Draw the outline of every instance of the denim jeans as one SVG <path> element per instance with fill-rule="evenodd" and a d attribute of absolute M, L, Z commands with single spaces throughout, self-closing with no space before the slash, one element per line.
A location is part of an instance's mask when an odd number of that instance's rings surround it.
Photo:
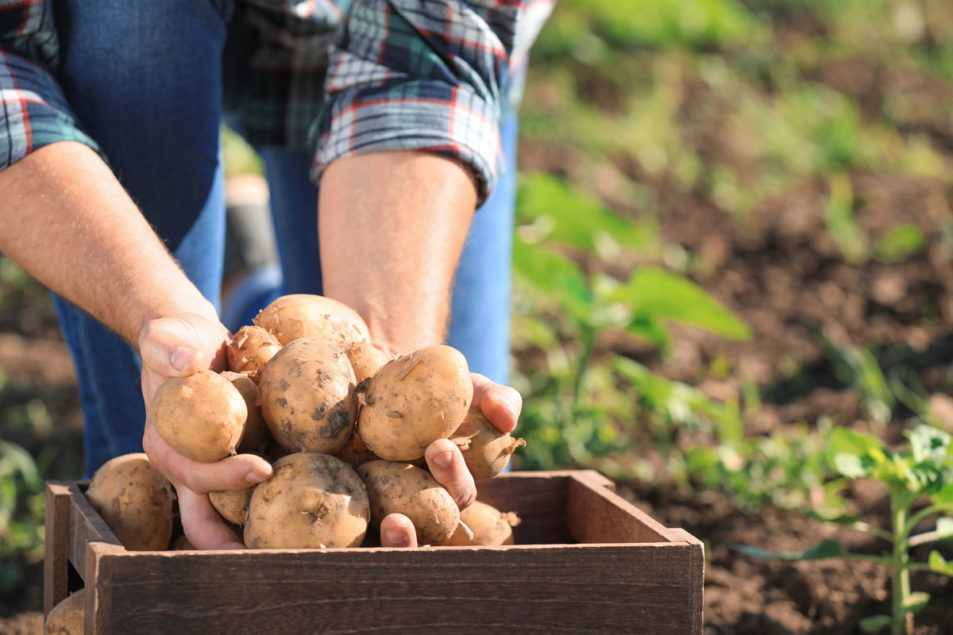
<path fill-rule="evenodd" d="M 100 144 L 113 171 L 199 290 L 218 307 L 223 264 L 225 213 L 219 131 L 223 119 L 221 58 L 228 27 L 227 18 L 211 2 L 180 0 L 110 4 L 80 0 L 64 0 L 57 5 L 56 23 L 61 36 L 62 54 L 59 81 L 80 122 Z M 449 343 L 464 352 L 472 369 L 500 382 L 506 381 L 508 364 L 511 244 L 514 206 L 516 121 L 513 116 L 502 129 L 510 168 L 486 203 L 477 211 L 464 249 L 453 294 Z M 62 328 L 76 365 L 84 414 L 86 468 L 90 474 L 111 457 L 141 450 L 145 414 L 139 381 L 142 364 L 134 350 L 84 312 L 59 297 L 53 297 Z M 308 179 L 308 155 L 271 147 L 259 149 L 265 162 L 284 281 L 281 292 L 321 292 L 317 226 L 317 187 Z"/>

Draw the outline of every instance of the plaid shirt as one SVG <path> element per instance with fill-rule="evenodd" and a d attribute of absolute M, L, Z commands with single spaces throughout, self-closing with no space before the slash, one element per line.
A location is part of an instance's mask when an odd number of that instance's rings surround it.
<path fill-rule="evenodd" d="M 556 0 L 236 0 L 234 17 L 255 33 L 257 48 L 250 53 L 241 86 L 231 85 L 226 76 L 226 103 L 235 110 L 251 143 L 262 145 L 279 145 L 313 152 L 315 178 L 336 158 L 383 150 L 422 150 L 451 156 L 471 166 L 485 198 L 503 167 L 498 126 L 501 117 L 516 106 L 520 94 L 528 50 Z M 74 140 L 99 149 L 76 119 L 54 77 L 58 64 L 58 38 L 53 24 L 53 0 L 0 0 L 0 170 L 38 148 L 57 141 Z M 224 11 L 231 10 L 232 0 L 212 0 Z"/>

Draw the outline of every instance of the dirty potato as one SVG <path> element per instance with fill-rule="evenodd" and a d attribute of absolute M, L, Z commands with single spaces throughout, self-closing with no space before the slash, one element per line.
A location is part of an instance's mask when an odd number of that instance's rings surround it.
<path fill-rule="evenodd" d="M 332 454 L 342 448 L 350 436 L 356 415 L 356 405 L 351 392 L 355 384 L 353 371 L 344 353 L 336 347 L 314 338 L 302 338 L 288 344 L 267 363 L 262 374 L 260 386 L 261 411 L 270 432 L 280 446 L 294 452 L 318 452 Z"/>
<path fill-rule="evenodd" d="M 274 464 L 274 474 L 269 480 L 256 487 L 250 501 L 244 536 L 246 546 L 257 549 L 274 548 L 300 548 L 355 547 L 360 545 L 366 533 L 369 517 L 369 504 L 365 487 L 353 468 L 332 456 L 315 453 L 294 453 L 280 459 Z"/>
<path fill-rule="evenodd" d="M 357 312 L 341 302 L 323 296 L 304 294 L 292 294 L 277 298 L 261 311 L 253 320 L 254 324 L 269 331 L 282 345 L 286 345 L 299 338 L 316 338 L 336 345 L 344 349 L 359 341 L 371 340 L 367 325 Z"/>
<path fill-rule="evenodd" d="M 470 410 L 461 424 L 452 436 L 461 448 L 464 460 L 475 481 L 479 482 L 493 477 L 501 473 L 509 463 L 511 455 L 518 448 L 526 445 L 523 439 L 514 439 L 510 434 L 500 432 L 479 410 Z"/>
<path fill-rule="evenodd" d="M 237 447 L 237 452 L 264 452 L 271 440 L 271 435 L 261 413 L 259 402 L 260 398 L 258 385 L 254 382 L 248 374 L 226 371 L 220 374 L 230 381 L 240 393 L 246 405 L 247 415 L 240 441 Z"/>
<path fill-rule="evenodd" d="M 419 545 L 434 544 L 448 540 L 461 520 L 459 508 L 449 493 L 425 470 L 407 463 L 377 460 L 362 464 L 357 470 L 366 487 L 370 502 L 372 527 L 379 529 L 381 521 L 390 513 L 400 513 L 406 515 L 415 526 Z"/>
<path fill-rule="evenodd" d="M 111 459 L 97 470 L 90 483 L 86 495 L 90 502 L 127 550 L 165 550 L 171 539 L 173 527 L 173 496 L 170 483 L 151 463 L 145 453 L 133 453 Z"/>
<path fill-rule="evenodd" d="M 512 528 L 519 524 L 520 518 L 513 512 L 505 513 L 490 505 L 482 502 L 476 501 L 460 512 L 460 523 L 450 538 L 440 546 L 496 546 L 514 543 Z"/>
<path fill-rule="evenodd" d="M 245 401 L 237 388 L 226 378 L 210 370 L 202 370 L 190 376 L 166 379 L 158 388 L 153 399 L 153 420 L 157 433 L 173 450 L 193 460 L 206 463 L 217 461 L 235 453 L 242 435 L 248 412 Z"/>
<path fill-rule="evenodd" d="M 85 631 L 85 589 L 80 589 L 55 605 L 45 619 L 44 631 L 46 635 L 82 635 Z"/>
<path fill-rule="evenodd" d="M 473 387 L 466 361 L 460 352 L 448 346 L 437 345 L 424 348 L 386 363 L 368 382 L 358 422 L 358 433 L 370 449 L 382 459 L 397 461 L 413 461 L 423 457 L 426 447 L 435 440 L 448 437 L 463 421 L 472 400 Z"/>
<path fill-rule="evenodd" d="M 251 325 L 241 327 L 230 340 L 226 349 L 229 368 L 232 372 L 248 373 L 252 380 L 257 382 L 265 363 L 279 351 L 282 346 L 273 335 L 264 328 Z"/>

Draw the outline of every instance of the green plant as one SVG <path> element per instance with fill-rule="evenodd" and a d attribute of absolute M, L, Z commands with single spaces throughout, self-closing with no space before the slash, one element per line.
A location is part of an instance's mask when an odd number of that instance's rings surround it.
<path fill-rule="evenodd" d="M 888 543 L 890 548 L 879 554 L 847 552 L 836 540 L 825 540 L 800 553 L 778 554 L 743 545 L 734 545 L 738 550 L 755 557 L 789 560 L 813 560 L 831 558 L 872 561 L 888 567 L 891 581 L 891 614 L 870 616 L 861 622 L 862 630 L 870 634 L 889 626 L 894 635 L 912 631 L 913 615 L 924 607 L 930 599 L 928 593 L 911 591 L 910 572 L 929 571 L 953 577 L 953 562 L 948 562 L 938 550 L 932 550 L 925 561 L 914 561 L 911 549 L 953 538 L 953 454 L 948 433 L 922 423 L 907 433 L 909 447 L 894 451 L 888 450 L 876 437 L 844 428 L 836 429 L 831 436 L 834 468 L 845 479 L 871 478 L 883 484 L 889 492 L 891 515 L 891 529 L 874 527 L 855 516 L 813 516 L 867 532 Z M 915 533 L 924 522 L 933 519 L 933 529 Z M 918 503 L 924 496 L 930 501 L 924 505 Z"/>
<path fill-rule="evenodd" d="M 698 286 L 677 274 L 650 265 L 636 266 L 624 281 L 594 268 L 584 267 L 573 254 L 593 254 L 601 261 L 614 259 L 624 252 L 638 251 L 653 235 L 549 175 L 535 174 L 524 177 L 517 214 L 521 225 L 514 245 L 514 271 L 523 291 L 519 296 L 534 298 L 530 314 L 551 313 L 549 320 L 538 317 L 518 322 L 542 350 L 550 350 L 546 373 L 526 372 L 518 381 L 527 397 L 520 432 L 531 440 L 524 458 L 531 467 L 590 462 L 594 456 L 626 447 L 628 442 L 606 420 L 633 419 L 633 400 L 619 397 L 627 392 L 615 383 L 621 378 L 642 395 L 651 379 L 630 365 L 628 375 L 593 358 L 599 334 L 610 329 L 621 330 L 665 350 L 670 344 L 672 323 L 704 329 L 735 340 L 751 337 L 748 327 Z M 695 397 L 683 405 L 689 411 L 706 407 L 713 410 L 713 403 L 695 390 Z M 575 346 L 565 347 L 566 339 L 576 342 Z M 740 419 L 735 426 L 740 433 Z"/>
<path fill-rule="evenodd" d="M 22 447 L 0 440 L 0 596 L 15 593 L 22 589 L 24 578 L 23 563 L 31 564 L 39 562 L 44 556 L 44 485 L 43 480 L 32 457 Z"/>

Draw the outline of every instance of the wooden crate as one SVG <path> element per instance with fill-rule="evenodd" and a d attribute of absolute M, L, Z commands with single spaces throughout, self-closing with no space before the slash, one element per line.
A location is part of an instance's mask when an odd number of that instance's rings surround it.
<path fill-rule="evenodd" d="M 478 498 L 505 511 L 516 511 L 523 521 L 515 530 L 516 545 L 500 547 L 449 547 L 406 550 L 381 548 L 304 550 L 134 552 L 125 550 L 84 496 L 83 483 L 54 482 L 47 485 L 44 610 L 48 611 L 76 587 L 86 586 L 86 633 L 174 633 L 421 632 L 575 632 L 702 633 L 703 544 L 684 530 L 666 528 L 614 493 L 611 481 L 593 471 L 509 473 L 480 484 Z"/>

